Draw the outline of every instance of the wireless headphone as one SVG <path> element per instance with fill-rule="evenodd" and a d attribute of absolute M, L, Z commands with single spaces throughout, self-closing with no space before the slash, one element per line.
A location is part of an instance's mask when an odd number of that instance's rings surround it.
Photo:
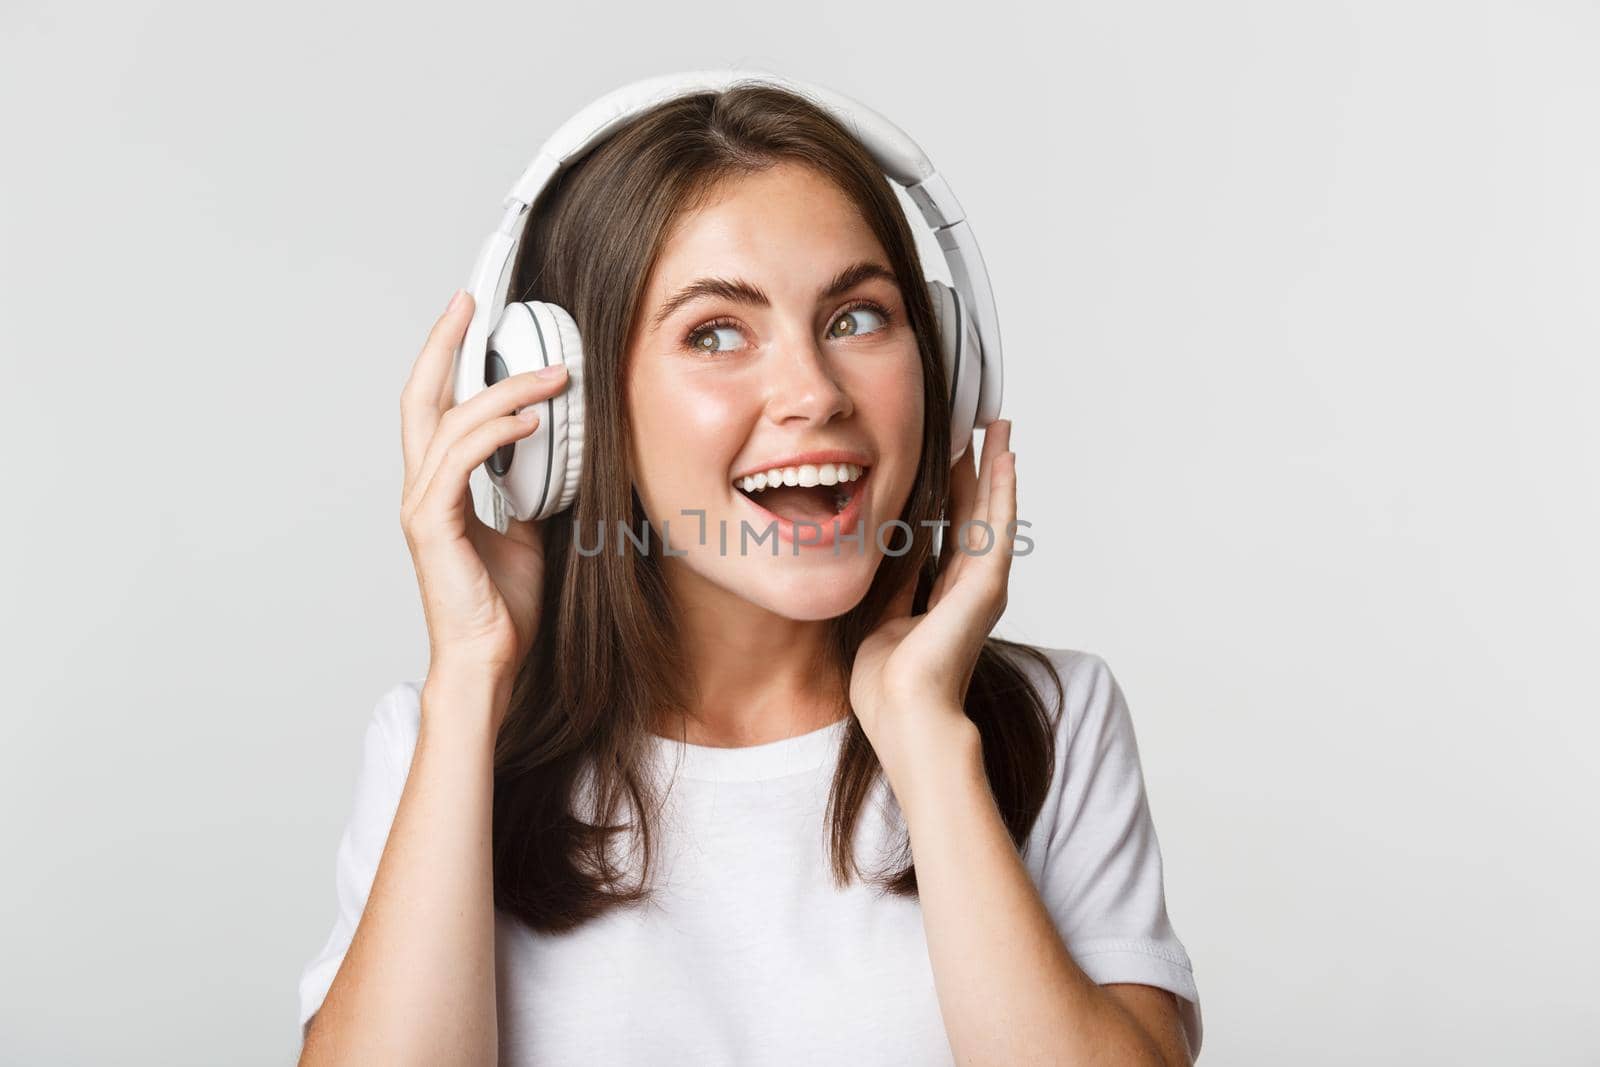
<path fill-rule="evenodd" d="M 567 121 L 545 142 L 503 202 L 501 225 L 484 242 L 473 270 L 469 290 L 476 304 L 455 367 L 454 396 L 458 404 L 505 377 L 563 362 L 568 367 L 568 385 L 543 403 L 540 422 L 534 433 L 500 449 L 481 468 L 488 476 L 495 529 L 505 531 L 507 512 L 518 520 L 545 519 L 572 505 L 580 481 L 584 436 L 582 343 L 576 323 L 567 310 L 546 301 L 504 303 L 514 249 L 526 226 L 530 207 L 554 176 L 631 118 L 670 99 L 751 82 L 770 84 L 809 99 L 855 135 L 890 180 L 902 185 L 934 232 L 950 269 L 955 288 L 925 278 L 938 320 L 944 372 L 951 402 L 951 464 L 965 454 L 974 429 L 987 426 L 999 417 L 1002 389 L 1001 343 L 990 282 L 974 235 L 950 187 L 911 138 L 874 110 L 832 91 L 760 71 L 689 71 L 630 83 L 598 99 Z"/>

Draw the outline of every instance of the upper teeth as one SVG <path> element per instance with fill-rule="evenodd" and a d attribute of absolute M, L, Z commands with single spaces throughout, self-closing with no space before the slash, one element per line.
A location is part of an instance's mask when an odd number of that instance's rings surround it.
<path fill-rule="evenodd" d="M 744 477 L 736 481 L 736 485 L 748 493 L 779 485 L 806 487 L 820 485 L 828 486 L 855 481 L 863 475 L 864 467 L 848 463 L 826 463 L 821 465 L 807 464 L 777 468 Z"/>

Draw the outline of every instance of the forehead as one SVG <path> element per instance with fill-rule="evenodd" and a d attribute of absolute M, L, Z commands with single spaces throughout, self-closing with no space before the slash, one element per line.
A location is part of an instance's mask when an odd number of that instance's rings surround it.
<path fill-rule="evenodd" d="M 761 171 L 731 177 L 717 184 L 700 204 L 684 212 L 667 235 L 647 285 L 652 301 L 706 273 L 737 275 L 770 289 L 781 289 L 783 278 L 811 291 L 847 263 L 865 259 L 887 262 L 887 254 L 853 200 L 830 179 L 808 166 L 784 161 Z"/>

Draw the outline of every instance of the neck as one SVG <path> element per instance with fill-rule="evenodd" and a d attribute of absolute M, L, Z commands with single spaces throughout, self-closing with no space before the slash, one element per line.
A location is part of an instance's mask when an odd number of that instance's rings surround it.
<path fill-rule="evenodd" d="M 746 747 L 807 733 L 838 721 L 845 702 L 845 685 L 825 661 L 829 620 L 798 620 L 783 616 L 735 595 L 668 560 L 666 578 L 691 681 L 690 704 L 686 717 L 666 716 L 655 729 L 661 735 L 713 747 Z"/>

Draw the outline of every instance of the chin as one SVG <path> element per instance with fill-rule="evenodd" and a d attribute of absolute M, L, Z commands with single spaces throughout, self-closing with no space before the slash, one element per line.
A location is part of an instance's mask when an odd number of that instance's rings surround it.
<path fill-rule="evenodd" d="M 726 591 L 777 615 L 799 621 L 813 621 L 835 618 L 852 610 L 865 596 L 871 585 L 879 560 L 875 554 L 857 555 L 842 553 L 834 559 L 825 550 L 819 557 L 752 557 L 742 561 L 743 565 L 719 576 Z"/>

